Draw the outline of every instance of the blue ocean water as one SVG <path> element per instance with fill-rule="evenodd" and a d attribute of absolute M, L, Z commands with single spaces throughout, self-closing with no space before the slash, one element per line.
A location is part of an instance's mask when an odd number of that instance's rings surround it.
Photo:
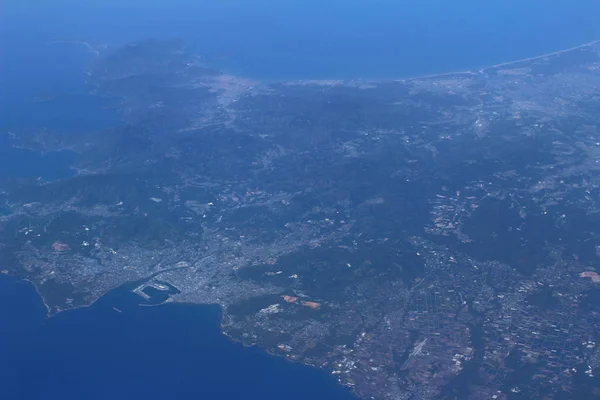
<path fill-rule="evenodd" d="M 402 77 L 467 69 L 549 52 L 600 38 L 600 3 L 596 0 L 485 0 L 371 0 L 289 0 L 283 1 L 261 0 L 172 0 L 168 1 L 116 0 L 57 0 L 50 2 L 43 0 L 5 0 L 3 6 L 3 20 L 0 31 L 10 37 L 23 54 L 29 54 L 25 44 L 53 40 L 83 40 L 95 43 L 118 44 L 147 38 L 178 37 L 185 38 L 197 52 L 206 56 L 207 60 L 232 72 L 263 79 L 302 78 L 379 77 Z"/>
<path fill-rule="evenodd" d="M 264 0 L 179 0 L 161 1 L 123 0 L 4 0 L 0 20 L 0 133 L 47 130 L 72 133 L 98 131 L 118 123 L 118 117 L 110 108 L 110 100 L 90 97 L 84 74 L 95 56 L 86 46 L 60 41 L 115 45 L 148 38 L 185 38 L 195 52 L 203 55 L 208 62 L 229 72 L 266 80 L 294 78 L 394 78 L 467 69 L 532 56 L 600 39 L 600 3 L 596 0 L 528 0 L 410 0 L 293 0 L 276 2 Z M 136 298 L 125 290 L 115 290 L 93 306 L 45 319 L 45 310 L 31 285 L 14 278 L 0 277 L 0 398 L 32 400 L 52 398 L 75 399 L 188 398 L 219 399 L 347 399 L 351 397 L 323 373 L 231 343 L 218 331 L 218 311 L 213 307 L 164 306 L 140 307 Z M 68 153 L 40 154 L 11 148 L 7 138 L 0 139 L 0 180 L 18 177 L 59 179 L 68 175 L 75 156 Z"/>
<path fill-rule="evenodd" d="M 0 136 L 0 184 L 9 182 L 15 179 L 30 178 L 36 179 L 40 178 L 44 180 L 53 180 L 63 178 L 71 175 L 75 172 L 70 168 L 74 162 L 76 157 L 75 153 L 65 151 L 42 154 L 26 149 L 19 149 L 11 148 L 12 144 L 8 138 Z"/>

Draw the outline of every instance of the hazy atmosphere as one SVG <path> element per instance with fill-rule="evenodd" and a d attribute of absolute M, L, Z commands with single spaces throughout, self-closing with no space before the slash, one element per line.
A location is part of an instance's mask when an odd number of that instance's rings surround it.
<path fill-rule="evenodd" d="M 0 11 L 0 383 L 2 400 L 78 399 L 282 399 L 471 400 L 600 399 L 600 150 L 600 5 L 599 1 L 475 0 L 273 1 L 5 0 Z"/>

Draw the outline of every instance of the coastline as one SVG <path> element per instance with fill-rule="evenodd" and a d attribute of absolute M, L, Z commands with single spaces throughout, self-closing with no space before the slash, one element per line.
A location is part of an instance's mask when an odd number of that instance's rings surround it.
<path fill-rule="evenodd" d="M 484 73 L 488 70 L 500 67 L 518 64 L 524 62 L 532 61 L 549 57 L 556 56 L 583 48 L 593 46 L 600 43 L 600 40 L 595 40 L 590 42 L 552 52 L 530 57 L 509 61 L 499 63 L 483 67 L 476 70 L 471 69 L 459 71 L 425 75 L 398 79 L 394 80 L 403 82 L 422 79 L 429 79 L 455 75 L 474 75 L 476 76 Z"/>
<path fill-rule="evenodd" d="M 318 388 L 325 382 L 327 392 L 340 394 L 336 399 L 353 400 L 361 400 L 353 388 L 340 382 L 326 370 L 316 365 L 306 363 L 301 360 L 294 360 L 254 344 L 249 345 L 227 333 L 222 324 L 225 308 L 220 304 L 203 304 L 183 302 L 167 302 L 155 305 L 151 308 L 157 308 L 158 306 L 192 308 L 194 315 L 202 315 L 202 320 L 195 319 L 195 324 L 199 323 L 205 327 L 206 332 L 213 330 L 215 337 L 220 336 L 224 337 L 228 343 L 225 347 L 233 346 L 234 351 L 249 349 L 253 349 L 242 358 L 246 363 L 259 357 L 259 365 L 264 365 L 266 358 L 276 359 L 287 364 L 301 366 L 308 372 L 309 378 L 314 379 L 319 383 Z M 118 320 L 135 318 L 135 309 L 139 307 L 146 308 L 146 304 L 137 304 L 136 297 L 127 297 L 131 288 L 113 288 L 117 291 L 111 299 L 92 312 L 91 317 L 104 316 L 112 309 L 120 313 L 124 311 L 133 314 L 116 317 Z M 33 282 L 13 276 L 4 275 L 8 278 L 16 278 L 12 282 L 24 282 L 33 286 L 33 296 L 43 302 L 43 298 Z M 84 323 L 89 323 L 90 314 L 82 315 L 70 315 L 66 318 L 76 318 Z M 41 315 L 39 316 L 44 319 L 38 322 L 35 329 L 45 325 L 50 317 Z M 165 311 L 159 312 L 159 316 L 170 314 L 173 310 L 166 309 Z M 121 308 L 120 302 L 125 294 L 127 298 L 124 302 L 125 308 Z M 294 376 L 300 370 L 292 369 L 288 376 Z M 93 304 L 92 304 L 63 311 L 69 311 L 84 307 L 89 309 Z M 64 322 L 68 320 L 63 319 L 58 323 L 65 327 L 70 327 Z M 174 315 L 191 315 L 187 311 L 183 314 L 178 310 Z M 28 292 L 32 289 L 30 285 L 25 291 Z M 267 361 L 267 370 L 272 363 Z M 151 339 L 157 337 L 150 334 Z"/>
<path fill-rule="evenodd" d="M 561 49 L 551 52 L 514 60 L 502 62 L 490 65 L 462 70 L 410 76 L 405 77 L 375 78 L 358 77 L 345 79 L 343 78 L 306 78 L 286 80 L 255 79 L 255 81 L 266 85 L 270 84 L 303 83 L 336 82 L 343 84 L 349 82 L 383 82 L 387 81 L 406 82 L 423 79 L 430 79 L 458 75 L 464 75 L 477 76 L 484 73 L 488 70 L 500 67 L 512 65 L 559 55 L 587 47 L 593 46 L 600 43 L 600 39 L 597 39 L 570 47 Z M 72 44 L 85 46 L 89 51 L 97 56 L 101 54 L 98 48 L 103 49 L 109 47 L 105 45 L 104 46 L 92 45 L 86 41 L 66 40 L 56 40 L 48 43 L 51 44 Z M 231 76 L 237 76 L 235 73 Z"/>
<path fill-rule="evenodd" d="M 500 67 L 512 65 L 559 55 L 580 49 L 600 44 L 600 39 L 563 49 L 534 56 L 498 63 L 477 68 L 436 73 L 421 75 L 414 75 L 405 77 L 377 78 L 351 78 L 347 79 L 331 78 L 305 79 L 299 79 L 275 81 L 271 82 L 262 80 L 262 84 L 287 84 L 291 83 L 296 84 L 319 84 L 324 85 L 323 82 L 336 82 L 342 85 L 346 85 L 350 82 L 379 83 L 382 82 L 408 82 L 418 80 L 439 78 L 449 76 L 463 75 L 478 76 L 488 70 Z"/>
<path fill-rule="evenodd" d="M 481 68 L 478 72 L 482 73 L 486 70 L 500 67 L 504 66 L 517 64 L 523 62 L 532 61 L 543 58 L 555 56 L 583 48 L 593 46 L 600 43 L 600 40 L 595 40 L 583 44 L 568 48 L 549 53 L 517 60 L 499 63 L 488 67 Z"/>

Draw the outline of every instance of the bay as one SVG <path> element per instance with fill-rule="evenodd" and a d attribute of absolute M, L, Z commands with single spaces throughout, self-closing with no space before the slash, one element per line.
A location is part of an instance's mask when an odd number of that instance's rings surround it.
<path fill-rule="evenodd" d="M 45 309 L 32 285 L 15 278 L 0 276 L 0 378 L 3 399 L 55 399 L 162 399 L 166 398 L 235 399 L 248 398 L 268 400 L 292 399 L 297 400 L 326 398 L 332 400 L 348 400 L 354 398 L 349 391 L 341 387 L 330 377 L 318 370 L 270 356 L 257 348 L 245 348 L 231 341 L 220 332 L 220 308 L 216 306 L 199 306 L 175 304 L 146 307 L 142 298 L 129 291 L 129 285 L 111 291 L 91 306 L 62 313 L 45 320 Z"/>

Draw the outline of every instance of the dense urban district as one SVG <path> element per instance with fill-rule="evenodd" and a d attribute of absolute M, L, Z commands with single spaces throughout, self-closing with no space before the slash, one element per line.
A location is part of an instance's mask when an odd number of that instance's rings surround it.
<path fill-rule="evenodd" d="M 467 72 L 401 80 L 300 81 L 264 83 L 216 71 L 177 41 L 147 41 L 112 49 L 102 48 L 88 76 L 95 95 L 112 99 L 123 122 L 103 132 L 12 132 L 13 145 L 41 152 L 66 151 L 77 153 L 74 176 L 58 180 L 18 180 L 4 186 L 1 193 L 0 252 L 3 273 L 22 276 L 34 283 L 52 314 L 91 303 L 110 290 L 126 282 L 139 281 L 135 291 L 144 297 L 149 287 L 171 293 L 168 301 L 222 306 L 222 330 L 233 339 L 327 371 L 363 399 L 571 399 L 600 398 L 600 255 L 600 45 L 594 43 L 541 57 Z"/>

